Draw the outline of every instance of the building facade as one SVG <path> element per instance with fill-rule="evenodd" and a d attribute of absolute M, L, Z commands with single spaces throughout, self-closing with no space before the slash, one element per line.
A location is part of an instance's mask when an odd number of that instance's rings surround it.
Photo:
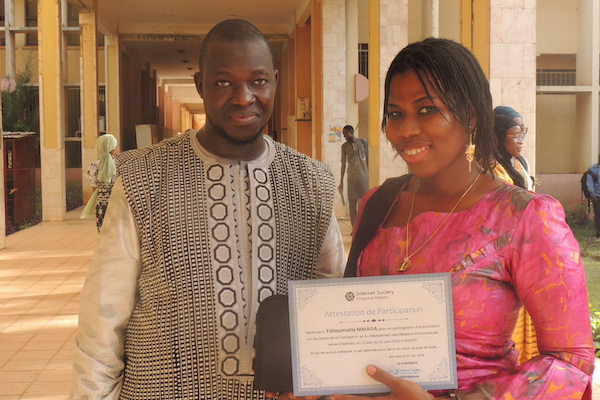
<path fill-rule="evenodd" d="M 579 183 L 575 177 L 598 157 L 599 74 L 599 0 L 549 0 L 544 2 L 532 0 L 257 0 L 252 10 L 241 0 L 226 1 L 216 10 L 211 1 L 197 1 L 198 10 L 186 8 L 189 2 L 172 0 L 166 8 L 161 0 L 4 0 L 4 47 L 0 49 L 0 74 L 8 82 L 29 64 L 35 73 L 31 84 L 39 88 L 40 122 L 40 169 L 43 219 L 50 222 L 66 218 L 65 199 L 68 181 L 82 186 L 84 200 L 92 190 L 81 177 L 95 156 L 94 139 L 104 131 L 116 135 L 121 150 L 134 148 L 147 140 L 158 141 L 191 128 L 200 128 L 204 120 L 203 107 L 191 77 L 197 70 L 197 55 L 203 35 L 218 21 L 233 17 L 251 20 L 267 35 L 280 73 L 275 113 L 266 133 L 304 153 L 328 163 L 339 180 L 342 127 L 349 123 L 357 128 L 358 136 L 368 140 L 370 151 L 370 186 L 376 186 L 388 177 L 406 173 L 406 167 L 391 149 L 380 128 L 384 78 L 390 61 L 405 44 L 430 36 L 445 37 L 462 43 L 473 51 L 489 78 L 495 105 L 509 105 L 520 111 L 529 130 L 524 152 L 532 170 L 542 179 L 538 190 L 554 194 L 570 207 L 577 202 L 563 187 Z M 346 211 L 339 196 L 336 200 L 336 214 L 341 217 Z M 552 76 L 561 76 L 572 80 L 556 82 Z"/>

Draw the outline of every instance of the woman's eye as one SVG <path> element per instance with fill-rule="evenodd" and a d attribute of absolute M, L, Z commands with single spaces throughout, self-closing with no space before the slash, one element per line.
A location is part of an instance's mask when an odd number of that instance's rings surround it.
<path fill-rule="evenodd" d="M 391 111 L 389 112 L 388 113 L 388 117 L 392 119 L 397 119 L 401 117 L 402 115 L 403 114 L 399 111 Z"/>
<path fill-rule="evenodd" d="M 437 109 L 435 106 L 425 106 L 419 109 L 419 114 L 429 114 L 434 112 L 438 110 Z"/>
<path fill-rule="evenodd" d="M 266 85 L 268 81 L 265 79 L 256 79 L 258 80 L 254 80 L 254 85 L 258 86 L 262 86 Z"/>
<path fill-rule="evenodd" d="M 232 84 L 228 81 L 224 80 L 220 80 L 216 82 L 216 85 L 220 87 L 227 87 L 231 85 Z"/>

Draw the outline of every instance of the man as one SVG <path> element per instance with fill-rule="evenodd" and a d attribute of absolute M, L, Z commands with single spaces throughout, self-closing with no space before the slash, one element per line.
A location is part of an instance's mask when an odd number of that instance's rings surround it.
<path fill-rule="evenodd" d="M 598 162 L 590 167 L 586 176 L 586 185 L 589 196 L 594 208 L 595 229 L 597 238 L 600 238 L 600 156 Z"/>
<path fill-rule="evenodd" d="M 265 393 L 252 390 L 252 368 L 255 313 L 260 302 L 274 293 L 286 293 L 288 280 L 341 276 L 344 264 L 342 240 L 332 209 L 334 186 L 333 175 L 323 164 L 275 142 L 262 133 L 272 113 L 277 77 L 268 43 L 255 26 L 244 20 L 227 20 L 216 25 L 205 37 L 200 51 L 200 71 L 194 79 L 205 106 L 207 121 L 201 131 L 190 131 L 149 148 L 124 153 L 120 156 L 119 177 L 113 190 L 99 244 L 82 296 L 75 360 L 74 399 L 264 399 Z"/>
<path fill-rule="evenodd" d="M 368 143 L 364 140 L 354 136 L 354 129 L 350 124 L 343 127 L 343 134 L 346 141 L 342 146 L 341 163 L 341 176 L 339 188 L 340 193 L 343 197 L 343 188 L 344 176 L 346 169 L 346 163 L 348 172 L 347 176 L 348 186 L 348 195 L 351 223 L 353 227 L 360 198 L 368 191 Z"/>

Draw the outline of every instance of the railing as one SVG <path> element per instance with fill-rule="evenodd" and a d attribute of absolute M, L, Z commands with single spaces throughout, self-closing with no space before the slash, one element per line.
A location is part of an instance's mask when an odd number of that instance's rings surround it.
<path fill-rule="evenodd" d="M 567 69 L 537 69 L 536 82 L 537 86 L 572 86 L 576 85 L 576 74 L 575 70 Z"/>

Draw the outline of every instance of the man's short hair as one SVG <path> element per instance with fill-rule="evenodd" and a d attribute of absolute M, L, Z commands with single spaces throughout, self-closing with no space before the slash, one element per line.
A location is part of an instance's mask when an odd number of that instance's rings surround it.
<path fill-rule="evenodd" d="M 352 132 L 350 133 L 354 133 L 354 129 L 353 126 L 349 125 L 347 125 L 343 127 L 343 131 L 347 131 L 345 130 Z"/>
<path fill-rule="evenodd" d="M 200 71 L 202 72 L 208 48 L 211 43 L 221 41 L 225 42 L 248 41 L 261 40 L 268 44 L 267 40 L 260 30 L 254 25 L 248 21 L 241 19 L 229 19 L 221 22 L 214 26 L 207 34 L 203 40 L 200 48 L 199 65 Z"/>

